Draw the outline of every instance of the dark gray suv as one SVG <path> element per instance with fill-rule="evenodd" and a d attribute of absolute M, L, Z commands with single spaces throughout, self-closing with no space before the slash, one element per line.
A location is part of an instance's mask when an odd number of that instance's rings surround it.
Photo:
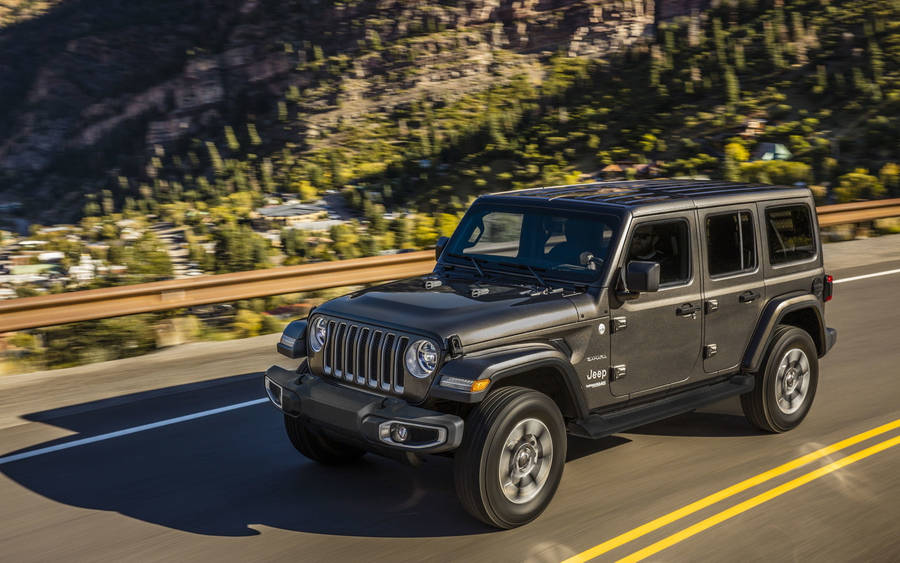
<path fill-rule="evenodd" d="M 824 271 L 814 203 L 809 189 L 689 180 L 609 182 L 508 192 L 478 197 L 451 238 L 438 240 L 434 273 L 364 289 L 327 302 L 286 328 L 277 350 L 302 362 L 295 372 L 272 366 L 265 375 L 266 392 L 283 414 L 288 437 L 299 452 L 323 464 L 347 463 L 370 451 L 415 463 L 423 453 L 449 455 L 455 459 L 455 485 L 462 504 L 474 516 L 495 527 L 510 528 L 532 521 L 547 507 L 560 481 L 566 457 L 567 435 L 598 438 L 684 412 L 738 394 L 748 420 L 763 431 L 782 432 L 797 426 L 810 410 L 818 382 L 818 360 L 833 346 L 837 333 L 824 325 L 824 305 L 832 296 L 832 279 Z"/>

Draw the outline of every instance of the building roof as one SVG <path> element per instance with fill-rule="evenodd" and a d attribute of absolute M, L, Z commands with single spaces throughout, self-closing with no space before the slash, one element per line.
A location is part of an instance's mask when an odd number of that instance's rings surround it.
<path fill-rule="evenodd" d="M 752 153 L 752 160 L 788 160 L 793 156 L 789 149 L 782 144 L 769 142 L 762 142 L 764 143 L 759 143 Z"/>
<path fill-rule="evenodd" d="M 625 180 L 539 188 L 497 193 L 483 197 L 490 199 L 515 199 L 523 203 L 537 200 L 599 204 L 639 213 L 684 209 L 714 205 L 725 205 L 763 199 L 776 199 L 792 197 L 803 197 L 809 195 L 809 189 L 803 188 L 708 180 L 665 180 Z"/>
<path fill-rule="evenodd" d="M 295 203 L 291 204 L 263 207 L 256 210 L 260 215 L 267 217 L 284 217 L 301 216 L 322 213 L 327 211 L 325 208 L 315 205 Z"/>

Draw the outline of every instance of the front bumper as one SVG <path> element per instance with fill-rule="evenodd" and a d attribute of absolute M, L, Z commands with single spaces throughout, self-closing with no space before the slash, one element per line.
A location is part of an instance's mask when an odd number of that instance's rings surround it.
<path fill-rule="evenodd" d="M 264 385 L 271 402 L 287 415 L 302 418 L 356 442 L 378 449 L 424 453 L 437 453 L 453 450 L 460 445 L 463 433 L 463 420 L 457 416 L 412 406 L 402 399 L 377 395 L 337 384 L 308 373 L 299 374 L 273 365 L 264 375 Z M 397 441 L 398 434 L 392 431 L 404 426 L 406 441 Z"/>

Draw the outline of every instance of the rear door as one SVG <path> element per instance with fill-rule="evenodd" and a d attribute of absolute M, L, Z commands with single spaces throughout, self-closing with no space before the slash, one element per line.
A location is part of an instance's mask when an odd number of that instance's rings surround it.
<path fill-rule="evenodd" d="M 702 236 L 704 289 L 704 328 L 703 367 L 706 374 L 737 369 L 765 302 L 765 286 L 759 251 L 761 244 L 756 208 L 755 204 L 746 204 L 702 209 L 698 212 Z"/>

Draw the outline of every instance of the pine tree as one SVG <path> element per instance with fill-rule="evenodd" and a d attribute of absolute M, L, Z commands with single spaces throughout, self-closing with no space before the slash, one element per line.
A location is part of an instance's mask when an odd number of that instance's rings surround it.
<path fill-rule="evenodd" d="M 730 66 L 726 66 L 725 75 L 726 97 L 729 105 L 732 106 L 738 102 L 740 98 L 740 87 L 737 76 L 734 71 Z"/>
<path fill-rule="evenodd" d="M 875 83 L 880 85 L 884 85 L 884 63 L 881 50 L 876 41 L 872 40 L 869 44 L 870 64 L 872 76 Z"/>
<path fill-rule="evenodd" d="M 228 146 L 231 151 L 236 152 L 240 150 L 240 144 L 236 137 L 234 130 L 231 126 L 225 126 L 225 131 L 226 142 Z"/>
<path fill-rule="evenodd" d="M 731 155 L 726 153 L 724 160 L 723 171 L 724 180 L 736 182 L 740 180 L 739 167 L 732 158 Z"/>

